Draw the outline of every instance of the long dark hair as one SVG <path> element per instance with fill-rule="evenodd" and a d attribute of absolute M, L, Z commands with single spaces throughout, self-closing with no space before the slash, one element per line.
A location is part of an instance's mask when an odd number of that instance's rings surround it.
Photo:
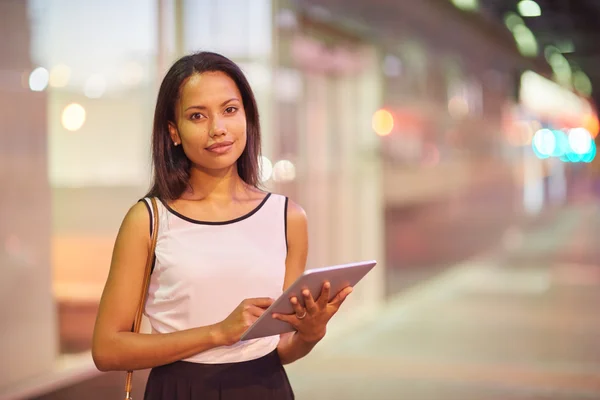
<path fill-rule="evenodd" d="M 179 198 L 188 187 L 190 175 L 190 161 L 185 154 L 181 146 L 174 146 L 171 140 L 168 127 L 170 122 L 175 124 L 175 113 L 176 103 L 179 98 L 182 84 L 193 74 L 199 73 L 220 71 L 228 75 L 236 84 L 241 94 L 246 117 L 246 123 L 247 141 L 246 146 L 237 162 L 238 174 L 243 181 L 250 186 L 257 187 L 259 183 L 259 167 L 258 160 L 260 155 L 261 143 L 259 116 L 257 105 L 253 92 L 245 76 L 239 67 L 231 60 L 219 54 L 208 52 L 200 52 L 182 57 L 173 64 L 162 81 L 158 95 L 155 111 L 152 139 L 153 183 L 147 197 L 153 196 L 166 200 L 173 200 Z"/>

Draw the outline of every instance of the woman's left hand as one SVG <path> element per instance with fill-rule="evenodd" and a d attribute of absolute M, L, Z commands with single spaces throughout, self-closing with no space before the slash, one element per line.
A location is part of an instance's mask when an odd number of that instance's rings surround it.
<path fill-rule="evenodd" d="M 321 340 L 325 335 L 327 323 L 339 309 L 341 305 L 349 294 L 352 292 L 353 288 L 349 286 L 343 289 L 329 302 L 330 292 L 330 282 L 324 282 L 319 298 L 315 301 L 307 288 L 301 292 L 304 297 L 305 308 L 302 306 L 296 297 L 292 297 L 290 301 L 294 310 L 294 314 L 273 314 L 273 318 L 287 322 L 293 326 L 302 340 L 309 343 L 315 343 Z"/>

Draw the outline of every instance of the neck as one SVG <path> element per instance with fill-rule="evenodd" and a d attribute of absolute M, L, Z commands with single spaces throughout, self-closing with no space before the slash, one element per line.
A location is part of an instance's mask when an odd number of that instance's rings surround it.
<path fill-rule="evenodd" d="M 190 173 L 190 181 L 189 179 L 190 188 L 183 193 L 182 198 L 189 200 L 196 200 L 213 199 L 222 201 L 226 200 L 230 200 L 238 197 L 238 193 L 246 188 L 246 184 L 240 178 L 237 171 L 237 165 L 235 164 L 223 170 L 208 170 L 200 168 L 196 166 L 192 166 Z"/>

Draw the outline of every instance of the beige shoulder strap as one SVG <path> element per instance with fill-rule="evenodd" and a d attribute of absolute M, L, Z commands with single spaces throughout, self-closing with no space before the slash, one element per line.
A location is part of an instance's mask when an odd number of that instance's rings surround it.
<path fill-rule="evenodd" d="M 155 252 L 157 240 L 159 224 L 158 221 L 159 220 L 158 209 L 155 196 L 151 200 L 153 215 L 149 216 L 153 219 L 153 227 L 151 237 L 151 243 L 149 252 L 146 263 L 143 283 L 140 295 L 140 300 L 136 312 L 132 332 L 139 332 L 150 280 L 151 272 L 155 257 Z M 131 400 L 132 378 L 133 371 L 128 371 L 127 373 L 125 389 L 126 395 L 125 400 Z"/>

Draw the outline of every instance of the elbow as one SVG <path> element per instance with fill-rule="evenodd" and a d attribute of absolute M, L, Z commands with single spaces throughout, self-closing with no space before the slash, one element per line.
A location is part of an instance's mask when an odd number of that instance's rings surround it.
<path fill-rule="evenodd" d="M 104 344 L 100 344 L 97 340 L 94 340 L 92 347 L 92 358 L 95 365 L 98 370 L 102 372 L 108 372 L 118 370 L 117 366 L 110 350 L 109 347 Z"/>
<path fill-rule="evenodd" d="M 92 352 L 92 358 L 95 365 L 98 370 L 102 372 L 108 372 L 114 370 L 111 365 L 112 364 L 106 354 L 106 353 L 101 350 L 96 349 L 96 347 L 93 347 Z"/>

